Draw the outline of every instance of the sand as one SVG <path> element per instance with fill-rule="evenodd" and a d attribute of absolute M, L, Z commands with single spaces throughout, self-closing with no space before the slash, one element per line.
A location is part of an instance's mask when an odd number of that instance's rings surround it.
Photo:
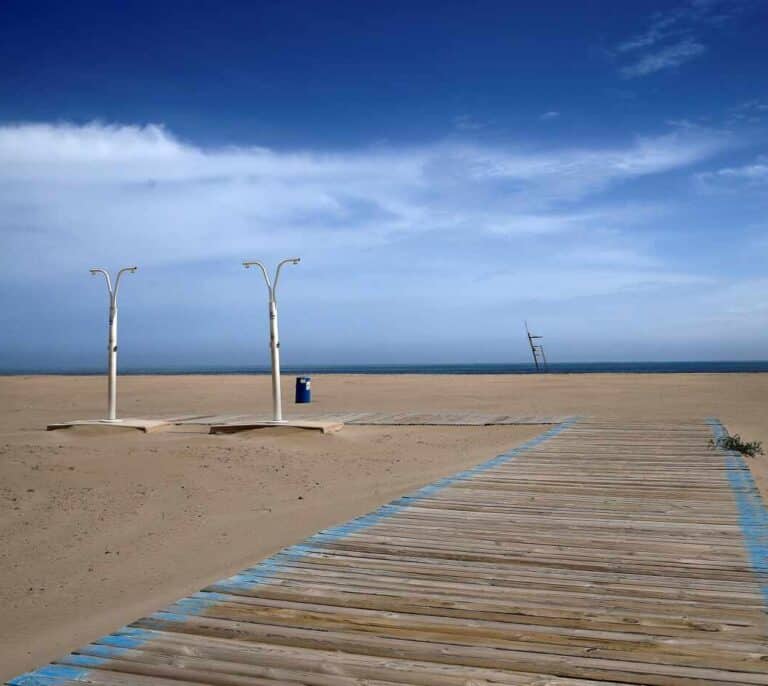
<path fill-rule="evenodd" d="M 46 433 L 46 423 L 100 415 L 104 405 L 104 380 L 96 377 L 0 377 L 0 603 L 4 619 L 0 633 L 0 678 L 4 679 L 45 662 L 240 569 L 320 529 L 356 516 L 430 481 L 479 462 L 541 432 L 545 427 L 348 427 L 330 436 L 312 432 L 263 430 L 228 436 L 208 436 L 204 428 L 186 427 L 146 435 L 120 428 L 109 433 L 82 428 Z M 768 441 L 768 375 L 383 376 L 324 376 L 313 379 L 313 411 L 329 414 L 337 411 L 462 410 L 528 415 L 574 414 L 609 417 L 683 419 L 716 416 L 746 439 Z M 120 379 L 120 412 L 125 415 L 158 417 L 185 414 L 268 412 L 270 400 L 268 377 L 175 376 L 167 377 L 127 377 Z M 747 460 L 768 495 L 768 458 Z M 284 395 L 290 399 L 290 379 L 285 380 Z"/>

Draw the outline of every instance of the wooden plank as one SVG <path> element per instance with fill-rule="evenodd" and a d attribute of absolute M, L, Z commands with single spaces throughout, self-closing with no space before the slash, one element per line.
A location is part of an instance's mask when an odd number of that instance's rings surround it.
<path fill-rule="evenodd" d="M 516 416 L 461 412 L 398 412 L 394 413 L 374 412 L 358 412 L 356 413 L 340 413 L 332 415 L 316 415 L 309 413 L 292 414 L 290 420 L 306 422 L 320 422 L 368 426 L 483 426 L 506 425 L 556 425 L 566 421 L 568 417 L 534 416 Z M 272 420 L 266 415 L 244 415 L 195 415 L 174 417 L 166 421 L 179 425 L 189 424 L 198 425 L 227 425 L 232 423 L 259 424 Z"/>

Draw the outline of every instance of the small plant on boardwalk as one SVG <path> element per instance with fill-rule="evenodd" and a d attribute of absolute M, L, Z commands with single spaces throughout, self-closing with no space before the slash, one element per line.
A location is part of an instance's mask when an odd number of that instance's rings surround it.
<path fill-rule="evenodd" d="M 730 450 L 739 452 L 744 455 L 751 457 L 765 454 L 762 447 L 762 443 L 758 441 L 748 442 L 743 441 L 738 434 L 722 436 L 716 440 L 710 440 L 710 447 L 714 448 L 719 447 L 725 450 Z"/>

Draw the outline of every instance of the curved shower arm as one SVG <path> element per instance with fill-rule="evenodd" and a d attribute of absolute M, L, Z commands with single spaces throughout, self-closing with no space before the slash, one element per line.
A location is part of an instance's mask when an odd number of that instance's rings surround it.
<path fill-rule="evenodd" d="M 119 286 L 122 275 L 127 272 L 135 273 L 139 267 L 133 266 L 132 267 L 122 268 L 118 273 L 116 277 L 114 289 L 114 293 L 113 298 L 116 300 Z"/>
<path fill-rule="evenodd" d="M 110 276 L 108 272 L 104 269 L 100 268 L 93 268 L 89 270 L 92 275 L 102 274 L 106 282 L 110 298 L 112 298 L 113 290 Z"/>
<path fill-rule="evenodd" d="M 273 287 L 271 282 L 267 271 L 264 265 L 259 261 L 247 261 L 243 262 L 243 266 L 247 269 L 252 266 L 256 266 L 260 269 L 263 276 L 269 292 L 270 300 L 274 299 L 273 298 Z"/>
<path fill-rule="evenodd" d="M 278 265 L 276 271 L 273 289 L 273 295 L 276 296 L 277 287 L 280 274 L 282 268 L 285 264 L 290 263 L 295 265 L 300 262 L 300 258 L 289 258 L 281 261 Z"/>

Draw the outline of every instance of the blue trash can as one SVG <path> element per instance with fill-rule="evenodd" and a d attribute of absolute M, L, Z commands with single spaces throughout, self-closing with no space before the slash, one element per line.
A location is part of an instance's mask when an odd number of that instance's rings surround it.
<path fill-rule="evenodd" d="M 311 403 L 311 377 L 305 376 L 301 376 L 296 378 L 295 399 L 296 404 L 305 403 Z"/>

